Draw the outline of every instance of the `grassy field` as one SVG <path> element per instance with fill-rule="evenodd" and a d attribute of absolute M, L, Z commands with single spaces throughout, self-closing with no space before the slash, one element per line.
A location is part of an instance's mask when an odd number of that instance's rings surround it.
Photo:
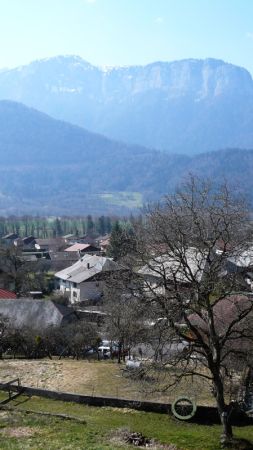
<path fill-rule="evenodd" d="M 147 437 L 156 439 L 160 444 L 175 444 L 170 450 L 219 450 L 220 426 L 206 426 L 179 422 L 166 415 L 140 412 L 126 409 L 110 408 L 99 408 L 32 397 L 21 396 L 9 404 L 15 410 L 11 411 L 0 410 L 0 450 L 7 450 L 57 450 L 93 450 L 135 448 L 119 440 L 117 431 L 123 428 L 140 432 Z M 67 414 L 83 420 L 85 423 L 79 423 L 74 420 L 67 420 L 58 418 L 41 416 L 27 413 L 28 410 L 46 412 L 53 414 Z M 235 433 L 237 437 L 253 440 L 253 427 L 235 428 Z M 0 399 L 4 399 L 5 393 L 0 393 Z M 157 449 L 163 448 L 157 445 Z"/>
<path fill-rule="evenodd" d="M 103 193 L 96 195 L 105 201 L 106 203 L 117 206 L 121 206 L 126 207 L 131 209 L 134 208 L 140 208 L 144 205 L 143 204 L 142 194 L 138 192 L 121 192 Z"/>
<path fill-rule="evenodd" d="M 124 364 L 119 365 L 115 362 L 110 361 L 92 361 L 82 360 L 78 361 L 70 359 L 54 360 L 45 359 L 41 360 L 13 360 L 0 360 L 0 381 L 5 382 L 14 378 L 20 377 L 22 384 L 33 387 L 45 388 L 60 391 L 88 394 L 121 397 L 136 400 L 154 400 L 164 402 L 169 402 L 174 401 L 175 397 L 179 395 L 186 395 L 192 397 L 200 405 L 214 404 L 214 400 L 210 393 L 210 386 L 205 380 L 199 379 L 186 379 L 178 386 L 170 391 L 162 393 L 156 392 L 148 392 L 148 387 L 123 376 L 123 372 Z M 149 389 L 153 388 L 152 384 Z"/>

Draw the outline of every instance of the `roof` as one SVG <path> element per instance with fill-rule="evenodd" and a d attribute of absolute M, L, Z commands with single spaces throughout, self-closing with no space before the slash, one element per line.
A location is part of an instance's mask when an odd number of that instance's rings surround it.
<path fill-rule="evenodd" d="M 33 236 L 27 236 L 29 237 L 24 237 L 22 240 L 24 244 L 29 244 L 34 242 L 35 241 L 35 237 Z"/>
<path fill-rule="evenodd" d="M 243 251 L 238 250 L 236 251 L 234 256 L 228 257 L 228 261 L 237 266 L 238 267 L 243 267 L 245 268 L 253 265 L 253 248 L 252 246 L 247 249 Z"/>
<path fill-rule="evenodd" d="M 49 256 L 50 254 L 51 264 L 50 266 L 52 270 L 56 272 L 60 271 L 68 267 L 72 264 L 73 264 L 80 259 L 80 254 L 77 252 L 64 252 L 66 251 L 56 252 L 50 251 Z"/>
<path fill-rule="evenodd" d="M 180 256 L 175 255 L 170 255 L 166 254 L 161 256 L 155 257 L 148 262 L 150 263 L 147 264 L 138 271 L 139 275 L 148 276 L 159 278 L 165 273 L 167 279 L 174 279 L 175 276 L 178 281 L 187 283 L 192 281 L 192 276 L 196 277 L 197 281 L 201 279 L 206 262 L 206 258 L 204 254 L 194 247 L 190 247 L 185 250 L 184 257 L 187 264 L 182 264 L 180 261 Z"/>
<path fill-rule="evenodd" d="M 118 270 L 122 270 L 124 266 L 121 266 L 110 258 L 100 256 L 92 255 L 84 255 L 81 259 L 71 266 L 55 274 L 55 277 L 59 278 L 63 280 L 77 283 L 81 283 L 88 280 L 98 274 L 102 272 L 108 272 Z"/>
<path fill-rule="evenodd" d="M 38 330 L 52 326 L 59 326 L 64 322 L 68 322 L 77 319 L 76 315 L 73 309 L 56 303 L 50 300 L 40 299 L 36 300 L 28 298 L 21 298 L 17 299 L 3 299 L 0 303 L 0 314 L 8 319 L 13 326 L 20 328 L 24 326 L 28 326 Z"/>
<path fill-rule="evenodd" d="M 101 239 L 99 242 L 99 244 L 103 247 L 109 246 L 110 244 L 110 237 L 104 239 Z"/>
<path fill-rule="evenodd" d="M 86 235 L 82 236 L 79 236 L 77 239 L 77 240 L 79 243 L 88 244 L 94 245 L 95 243 L 95 239 L 93 237 Z"/>
<path fill-rule="evenodd" d="M 14 292 L 2 289 L 0 289 L 0 299 L 13 299 L 17 298 L 16 294 Z"/>
<path fill-rule="evenodd" d="M 15 233 L 12 233 L 8 234 L 4 236 L 3 235 L 1 239 L 13 239 L 13 240 L 18 238 L 18 235 Z"/>
<path fill-rule="evenodd" d="M 76 262 L 79 258 L 80 260 L 80 256 L 78 252 L 70 251 L 72 252 L 60 251 L 50 251 L 49 254 L 52 261 L 70 261 Z"/>
<path fill-rule="evenodd" d="M 89 244 L 76 243 L 74 244 L 73 245 L 69 247 L 64 250 L 66 252 L 71 252 L 82 251 L 86 250 L 91 247 L 95 249 L 96 249 L 93 245 Z"/>
<path fill-rule="evenodd" d="M 253 311 L 253 306 L 252 299 L 247 297 L 246 295 L 232 295 L 221 299 L 217 301 L 213 307 L 213 316 L 216 330 L 220 332 L 225 332 L 229 325 L 235 321 L 241 316 L 241 320 L 234 324 L 234 329 L 238 329 L 243 322 L 246 327 L 247 316 L 252 315 Z M 208 315 L 205 314 L 205 310 L 202 310 L 202 316 L 198 315 L 200 314 L 193 313 L 188 316 L 188 318 L 192 324 L 197 327 L 204 333 L 208 333 Z M 231 335 L 231 340 L 235 339 L 235 335 L 233 332 Z M 249 322 L 248 326 L 252 329 Z M 238 339 L 241 336 L 237 336 Z"/>
<path fill-rule="evenodd" d="M 64 239 L 60 237 L 56 237 L 58 238 L 39 239 L 35 239 L 35 247 L 38 248 L 38 245 L 42 250 L 42 248 L 56 250 L 66 245 Z"/>
<path fill-rule="evenodd" d="M 55 237 L 57 238 L 36 238 L 35 240 L 37 244 L 42 245 L 46 245 L 62 243 L 64 242 L 64 239 L 60 237 Z"/>

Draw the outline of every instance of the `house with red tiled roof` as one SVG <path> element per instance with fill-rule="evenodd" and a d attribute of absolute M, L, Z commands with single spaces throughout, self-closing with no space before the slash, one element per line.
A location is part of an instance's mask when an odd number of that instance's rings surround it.
<path fill-rule="evenodd" d="M 17 295 L 13 292 L 8 290 L 2 289 L 0 289 L 0 299 L 16 299 L 17 297 Z"/>

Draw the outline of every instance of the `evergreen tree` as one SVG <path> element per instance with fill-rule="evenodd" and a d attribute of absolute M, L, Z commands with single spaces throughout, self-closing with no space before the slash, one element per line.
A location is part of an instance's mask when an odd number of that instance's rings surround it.
<path fill-rule="evenodd" d="M 105 218 L 104 216 L 100 216 L 98 219 L 98 233 L 103 236 L 104 235 L 106 234 L 106 223 Z"/>
<path fill-rule="evenodd" d="M 63 234 L 63 232 L 61 222 L 59 218 L 56 218 L 54 225 L 54 231 L 55 231 L 54 233 L 56 237 L 64 235 Z"/>
<path fill-rule="evenodd" d="M 112 228 L 111 218 L 108 216 L 107 218 L 106 216 L 105 225 L 105 232 L 109 234 L 110 232 L 111 234 Z"/>
<path fill-rule="evenodd" d="M 94 223 L 91 215 L 88 215 L 87 218 L 87 233 L 90 237 L 94 232 Z"/>
<path fill-rule="evenodd" d="M 135 248 L 135 238 L 134 233 L 132 229 L 126 226 L 122 226 L 118 220 L 114 223 L 112 230 L 110 239 L 110 243 L 107 252 L 108 256 L 112 257 L 117 260 L 123 257 L 132 252 Z"/>

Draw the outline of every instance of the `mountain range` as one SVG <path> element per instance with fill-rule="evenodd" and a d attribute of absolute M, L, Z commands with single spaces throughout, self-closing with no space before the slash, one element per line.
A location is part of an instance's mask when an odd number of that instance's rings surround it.
<path fill-rule="evenodd" d="M 34 109 L 12 101 L 0 101 L 0 214 L 76 215 L 85 214 L 127 214 L 134 209 L 141 207 L 143 203 L 156 200 L 166 193 L 171 193 L 190 172 L 219 181 L 225 177 L 231 183 L 240 187 L 252 201 L 253 197 L 253 150 L 228 149 L 191 156 L 178 154 L 170 154 L 136 145 L 132 145 L 113 140 L 71 124 L 55 119 Z"/>
<path fill-rule="evenodd" d="M 243 68 L 214 59 L 198 60 L 193 59 L 171 62 L 157 62 L 144 66 L 114 67 L 97 67 L 76 56 L 60 56 L 53 58 L 32 62 L 31 64 L 13 69 L 0 71 L 0 98 L 19 102 L 46 113 L 55 118 L 69 122 L 96 133 L 101 133 L 112 139 L 164 151 L 171 154 L 180 153 L 190 156 L 223 148 L 253 148 L 253 82 L 250 73 Z"/>

